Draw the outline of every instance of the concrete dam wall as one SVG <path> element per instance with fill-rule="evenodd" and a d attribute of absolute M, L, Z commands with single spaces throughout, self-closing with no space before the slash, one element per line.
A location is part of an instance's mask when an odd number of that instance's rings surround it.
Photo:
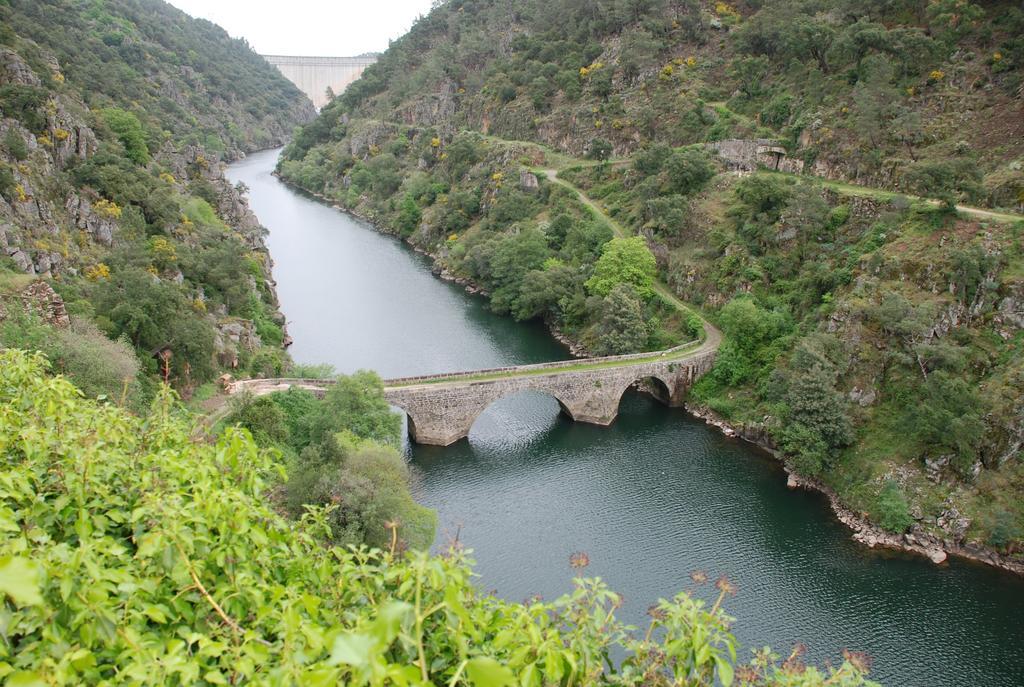
<path fill-rule="evenodd" d="M 312 101 L 318 110 L 328 103 L 327 89 L 329 88 L 336 94 L 342 93 L 349 84 L 358 79 L 366 67 L 376 62 L 376 56 L 362 57 L 321 57 L 264 55 L 263 57 L 271 64 L 277 67 L 282 74 L 304 92 Z"/>

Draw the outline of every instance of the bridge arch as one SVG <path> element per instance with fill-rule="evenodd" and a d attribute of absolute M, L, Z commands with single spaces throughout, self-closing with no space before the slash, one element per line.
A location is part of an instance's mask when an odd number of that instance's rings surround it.
<path fill-rule="evenodd" d="M 542 385 L 526 385 L 520 388 L 511 390 L 495 397 L 474 415 L 468 425 L 466 431 L 467 437 L 489 409 L 500 407 L 502 417 L 508 420 L 509 424 L 506 428 L 514 435 L 519 429 L 519 421 L 531 416 L 545 421 L 550 418 L 552 426 L 561 415 L 571 420 L 576 420 L 570 408 L 557 392 Z M 549 415 L 550 410 L 555 409 L 548 405 L 552 401 L 556 411 Z M 544 432 L 548 429 L 549 425 L 544 425 Z M 531 421 L 522 425 L 533 425 Z"/>
<path fill-rule="evenodd" d="M 676 404 L 677 399 L 676 395 L 673 391 L 674 384 L 659 374 L 649 374 L 637 378 L 625 386 L 619 396 L 619 403 L 629 389 L 634 388 L 641 392 L 654 398 L 663 404 L 670 407 Z"/>

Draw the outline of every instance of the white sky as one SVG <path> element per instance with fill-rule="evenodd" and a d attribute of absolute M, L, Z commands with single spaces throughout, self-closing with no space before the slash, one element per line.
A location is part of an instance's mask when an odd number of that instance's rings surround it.
<path fill-rule="evenodd" d="M 404 34 L 418 16 L 428 14 L 432 0 L 168 0 L 171 4 L 196 17 L 202 17 L 220 25 L 233 37 L 245 37 L 258 53 L 303 56 L 352 56 L 368 52 L 381 52 L 387 48 L 388 42 Z"/>

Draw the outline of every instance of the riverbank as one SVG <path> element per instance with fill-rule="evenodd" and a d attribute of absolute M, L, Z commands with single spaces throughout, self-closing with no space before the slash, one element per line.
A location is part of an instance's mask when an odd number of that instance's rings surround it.
<path fill-rule="evenodd" d="M 922 532 L 899 534 L 889 532 L 875 525 L 865 516 L 857 513 L 844 505 L 835 490 L 818 480 L 800 475 L 787 466 L 766 430 L 761 427 L 735 426 L 705 407 L 687 403 L 685 407 L 687 412 L 719 430 L 726 436 L 739 439 L 765 452 L 782 463 L 787 474 L 787 487 L 817 492 L 825 496 L 836 519 L 853 531 L 852 539 L 869 548 L 885 548 L 924 556 L 936 564 L 942 564 L 952 556 L 995 567 L 1020 576 L 1024 576 L 1024 563 L 1016 561 L 985 547 L 962 544 L 948 538 L 941 538 Z"/>

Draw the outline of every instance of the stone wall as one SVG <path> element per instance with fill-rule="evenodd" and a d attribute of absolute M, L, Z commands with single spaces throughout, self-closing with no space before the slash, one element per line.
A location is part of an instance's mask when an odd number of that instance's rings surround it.
<path fill-rule="evenodd" d="M 802 173 L 804 165 L 803 161 L 788 157 L 786 150 L 779 142 L 771 139 L 728 139 L 706 144 L 707 149 L 715 152 L 723 161 L 729 169 L 739 171 L 754 171 L 758 169 L 769 169 L 793 173 Z"/>

